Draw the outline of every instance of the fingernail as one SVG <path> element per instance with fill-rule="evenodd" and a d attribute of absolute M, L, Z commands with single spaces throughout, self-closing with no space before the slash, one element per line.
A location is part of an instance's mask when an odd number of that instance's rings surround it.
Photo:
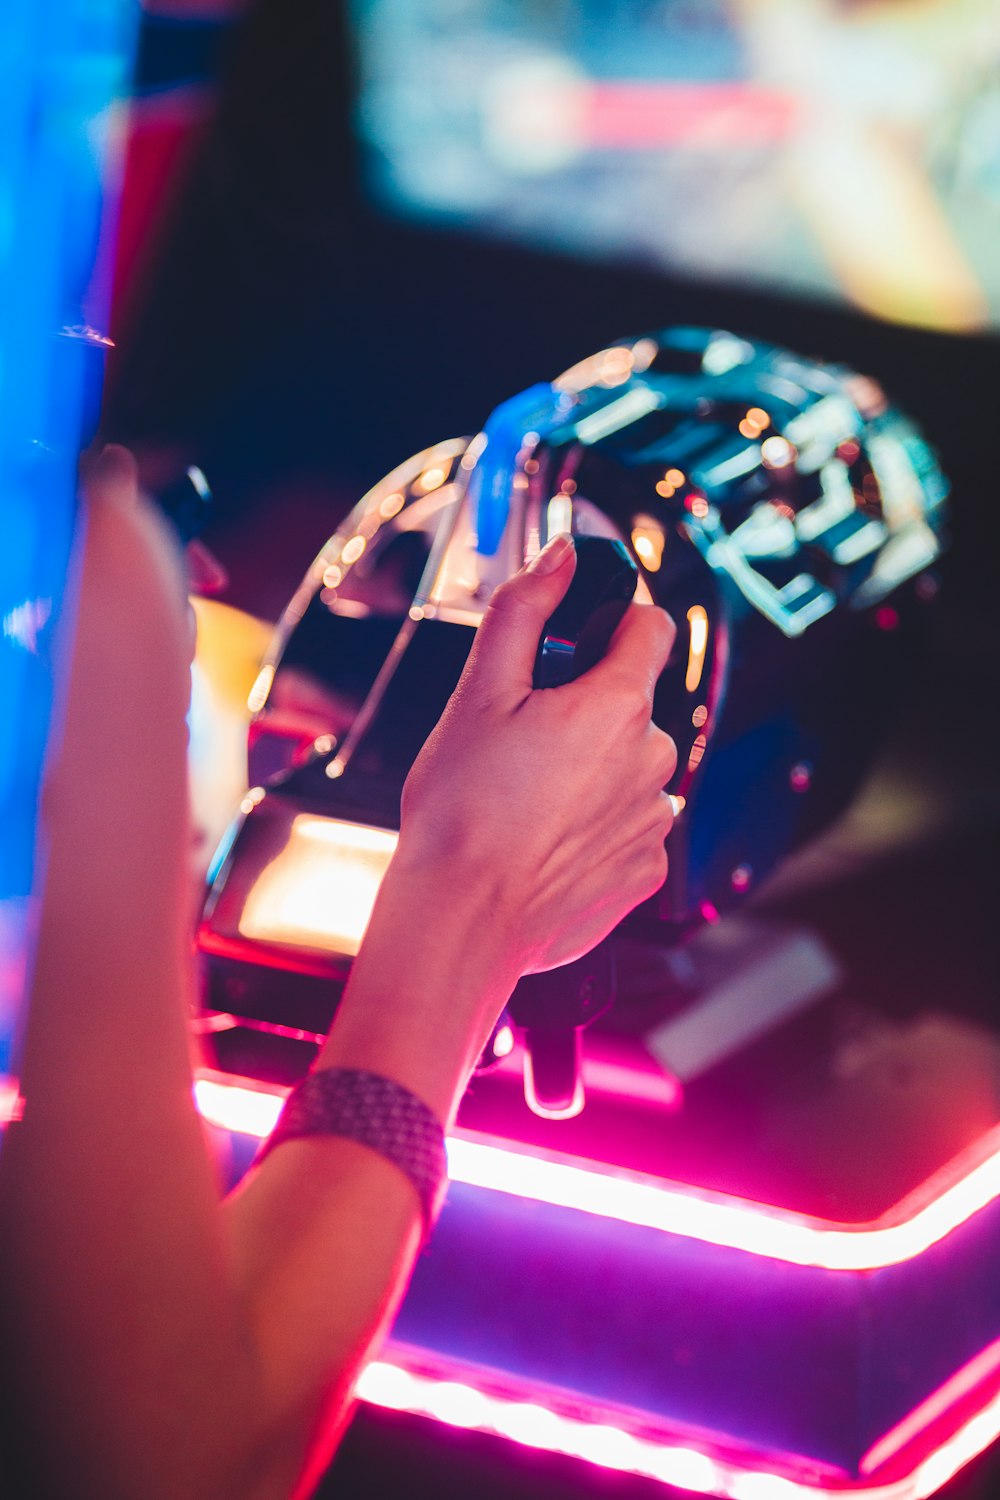
<path fill-rule="evenodd" d="M 682 796 L 672 794 L 668 794 L 674 818 L 677 819 L 686 806 L 686 799 Z"/>
<path fill-rule="evenodd" d="M 83 456 L 80 465 L 80 477 L 91 500 L 98 499 L 103 503 L 108 500 L 134 499 L 137 476 L 137 467 L 133 455 L 125 448 L 116 444 L 107 444 L 97 453 L 91 452 Z"/>
<path fill-rule="evenodd" d="M 96 476 L 101 479 L 114 480 L 126 480 L 134 479 L 136 474 L 136 465 L 133 455 L 123 446 L 116 444 L 106 444 L 102 450 L 95 466 Z"/>
<path fill-rule="evenodd" d="M 572 538 L 565 534 L 560 534 L 550 540 L 542 550 L 528 563 L 526 571 L 537 574 L 546 575 L 554 573 L 563 565 L 574 550 Z"/>

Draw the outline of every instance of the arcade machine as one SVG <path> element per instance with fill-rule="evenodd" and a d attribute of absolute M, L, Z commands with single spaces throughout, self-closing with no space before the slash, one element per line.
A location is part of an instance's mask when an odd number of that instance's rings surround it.
<path fill-rule="evenodd" d="M 846 1003 L 837 958 L 819 934 L 753 903 L 753 891 L 782 866 L 788 871 L 856 793 L 911 643 L 935 591 L 933 566 L 944 544 L 947 484 L 921 434 L 870 379 L 720 330 L 680 327 L 617 343 L 498 407 L 476 437 L 429 446 L 373 487 L 320 550 L 277 625 L 249 693 L 248 790 L 214 860 L 200 932 L 202 1073 L 196 1091 L 204 1118 L 230 1131 L 232 1173 L 241 1172 L 325 1034 L 397 835 L 403 778 L 456 682 L 492 587 L 560 531 L 574 534 L 580 561 L 573 589 L 540 642 L 535 681 L 554 690 L 596 658 L 628 598 L 664 603 L 679 627 L 653 712 L 679 747 L 668 882 L 589 956 L 518 985 L 463 1103 L 449 1148 L 450 1196 L 387 1347 L 358 1387 L 363 1400 L 731 1500 L 793 1500 L 851 1494 L 913 1500 L 932 1494 L 1000 1434 L 1000 1293 L 993 1270 L 1000 1225 L 999 1047 L 990 1033 L 940 1009 L 891 1016 Z"/>

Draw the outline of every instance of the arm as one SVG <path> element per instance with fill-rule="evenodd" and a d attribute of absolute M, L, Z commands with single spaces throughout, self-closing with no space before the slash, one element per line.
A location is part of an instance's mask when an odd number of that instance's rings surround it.
<path fill-rule="evenodd" d="M 419 1210 L 411 1183 L 388 1162 L 354 1142 L 323 1138 L 284 1143 L 222 1208 L 192 1102 L 185 1018 L 189 982 L 184 743 L 183 601 L 154 518 L 129 498 L 129 474 L 103 479 L 91 511 L 63 749 L 50 774 L 46 814 L 52 842 L 24 1070 L 27 1111 L 0 1159 L 6 1288 L 1 1312 L 31 1369 L 23 1386 L 32 1411 L 59 1406 L 62 1441 L 52 1458 L 50 1484 L 72 1472 L 75 1494 L 242 1499 L 309 1493 L 346 1415 L 353 1380 L 401 1298 L 420 1240 Z M 672 746 L 649 722 L 651 692 L 670 641 L 661 612 L 634 609 L 592 679 L 549 694 L 531 694 L 529 673 L 540 628 L 572 575 L 568 557 L 554 573 L 525 574 L 503 589 L 478 637 L 469 673 L 407 783 L 401 839 L 320 1066 L 356 1065 L 396 1078 L 450 1121 L 481 1046 L 519 974 L 583 952 L 662 879 L 669 806 L 660 789 L 672 770 Z"/>

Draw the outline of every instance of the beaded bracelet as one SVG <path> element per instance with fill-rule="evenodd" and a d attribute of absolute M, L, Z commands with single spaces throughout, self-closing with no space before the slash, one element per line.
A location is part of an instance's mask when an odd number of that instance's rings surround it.
<path fill-rule="evenodd" d="M 274 1129 L 261 1148 L 259 1162 L 285 1140 L 322 1135 L 344 1138 L 364 1144 L 397 1166 L 407 1176 L 418 1194 L 427 1237 L 439 1212 L 447 1186 L 447 1165 L 444 1128 L 433 1110 L 417 1096 L 396 1081 L 364 1070 L 343 1068 L 319 1069 L 308 1074 L 289 1094 Z"/>

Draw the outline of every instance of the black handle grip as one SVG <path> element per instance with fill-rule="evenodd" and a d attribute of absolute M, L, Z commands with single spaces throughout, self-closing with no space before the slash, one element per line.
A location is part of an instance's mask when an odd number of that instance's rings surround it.
<path fill-rule="evenodd" d="M 615 630 L 634 596 L 638 576 L 636 564 L 622 542 L 608 538 L 582 536 L 575 539 L 577 561 L 574 576 L 566 595 L 546 623 L 535 660 L 534 686 L 547 688 L 561 685 L 580 676 L 603 656 Z"/>
<path fill-rule="evenodd" d="M 524 977 L 509 1002 L 513 1018 L 526 1031 L 525 1098 L 534 1112 L 547 1118 L 569 1118 L 582 1110 L 584 1099 L 580 1068 L 582 1028 L 610 1007 L 615 997 L 614 954 L 606 941 L 584 956 L 551 972 Z M 608 538 L 576 537 L 577 567 L 566 596 L 545 625 L 536 658 L 534 680 L 535 687 L 558 687 L 580 676 L 602 657 L 635 592 L 639 570 L 624 544 Z"/>

